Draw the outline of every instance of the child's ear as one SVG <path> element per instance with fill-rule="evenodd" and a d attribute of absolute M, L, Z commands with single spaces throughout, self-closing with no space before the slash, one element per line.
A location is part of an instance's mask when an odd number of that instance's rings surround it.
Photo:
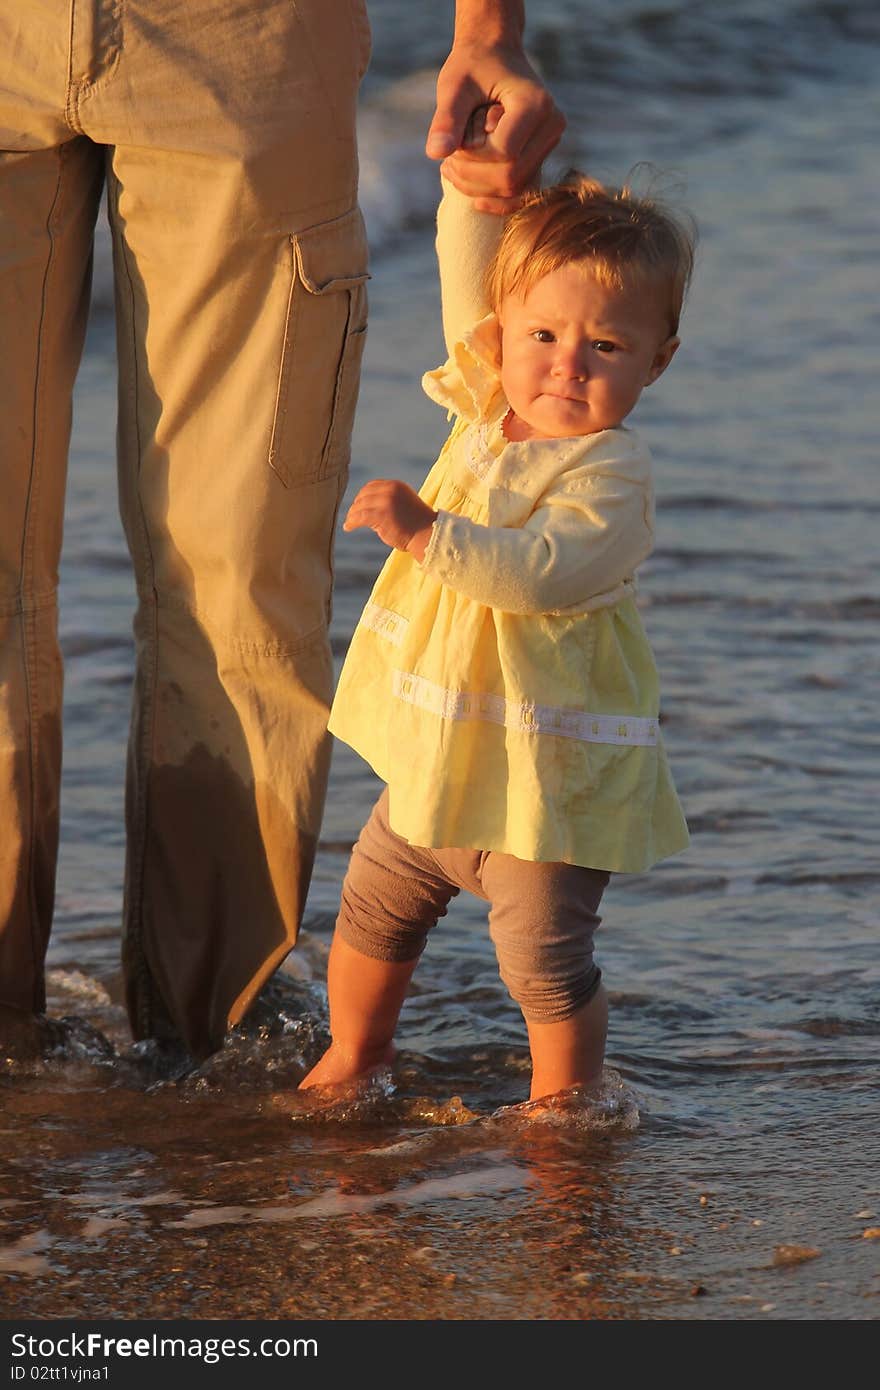
<path fill-rule="evenodd" d="M 657 380 L 667 368 L 679 346 L 681 340 L 676 336 L 669 336 L 658 349 L 653 360 L 645 381 L 646 386 Z"/>

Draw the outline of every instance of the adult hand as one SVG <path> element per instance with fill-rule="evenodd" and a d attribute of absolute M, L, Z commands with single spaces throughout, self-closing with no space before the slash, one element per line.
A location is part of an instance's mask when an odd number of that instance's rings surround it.
<path fill-rule="evenodd" d="M 523 190 L 535 181 L 541 164 L 562 135 L 566 121 L 526 57 L 521 45 L 511 38 L 485 44 L 472 37 L 456 41 L 437 79 L 437 108 L 427 137 L 426 152 L 433 159 L 442 159 L 442 175 L 473 200 L 479 211 L 505 214 L 518 205 Z M 467 141 L 468 128 L 478 108 L 500 108 L 500 117 L 483 144 Z"/>
<path fill-rule="evenodd" d="M 419 562 L 423 559 L 432 527 L 437 515 L 407 484 L 396 480 L 377 479 L 366 484 L 355 497 L 343 523 L 343 531 L 349 531 L 363 527 L 371 528 L 388 546 L 411 553 Z"/>

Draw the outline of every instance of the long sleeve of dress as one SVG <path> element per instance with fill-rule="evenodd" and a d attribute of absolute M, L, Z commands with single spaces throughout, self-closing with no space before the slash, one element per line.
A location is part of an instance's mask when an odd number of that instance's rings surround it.
<path fill-rule="evenodd" d="M 443 584 L 487 606 L 512 613 L 527 614 L 587 611 L 597 605 L 595 600 L 616 601 L 621 584 L 626 584 L 653 547 L 653 508 L 649 458 L 626 431 L 613 431 L 594 437 L 588 458 L 561 474 L 538 501 L 530 516 L 518 527 L 488 526 L 441 509 L 438 514 L 421 568 Z"/>
<path fill-rule="evenodd" d="M 474 209 L 472 201 L 446 180 L 442 180 L 443 195 L 438 209 L 436 245 L 440 277 L 443 327 L 447 353 L 451 355 L 454 346 L 470 328 L 491 311 L 484 289 L 485 273 L 498 245 L 504 227 L 504 217 L 497 215 L 478 212 Z"/>

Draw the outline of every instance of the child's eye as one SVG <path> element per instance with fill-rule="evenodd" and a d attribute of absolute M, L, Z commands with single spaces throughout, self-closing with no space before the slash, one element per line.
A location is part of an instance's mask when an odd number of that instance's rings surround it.
<path fill-rule="evenodd" d="M 609 340 L 600 339 L 592 341 L 592 347 L 596 350 L 603 353 L 609 353 L 614 352 L 616 348 L 616 344 Z"/>
<path fill-rule="evenodd" d="M 539 343 L 551 343 L 555 341 L 555 336 L 550 330 L 538 329 L 539 330 L 534 330 L 532 335 Z"/>

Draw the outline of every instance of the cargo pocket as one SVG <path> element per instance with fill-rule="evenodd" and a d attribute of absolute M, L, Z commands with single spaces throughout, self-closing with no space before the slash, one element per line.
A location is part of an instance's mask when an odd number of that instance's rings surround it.
<path fill-rule="evenodd" d="M 361 212 L 357 207 L 344 216 L 295 233 L 289 239 L 289 291 L 269 452 L 269 464 L 285 486 L 297 486 L 335 475 L 347 469 L 366 328 L 367 306 L 367 240 Z"/>

